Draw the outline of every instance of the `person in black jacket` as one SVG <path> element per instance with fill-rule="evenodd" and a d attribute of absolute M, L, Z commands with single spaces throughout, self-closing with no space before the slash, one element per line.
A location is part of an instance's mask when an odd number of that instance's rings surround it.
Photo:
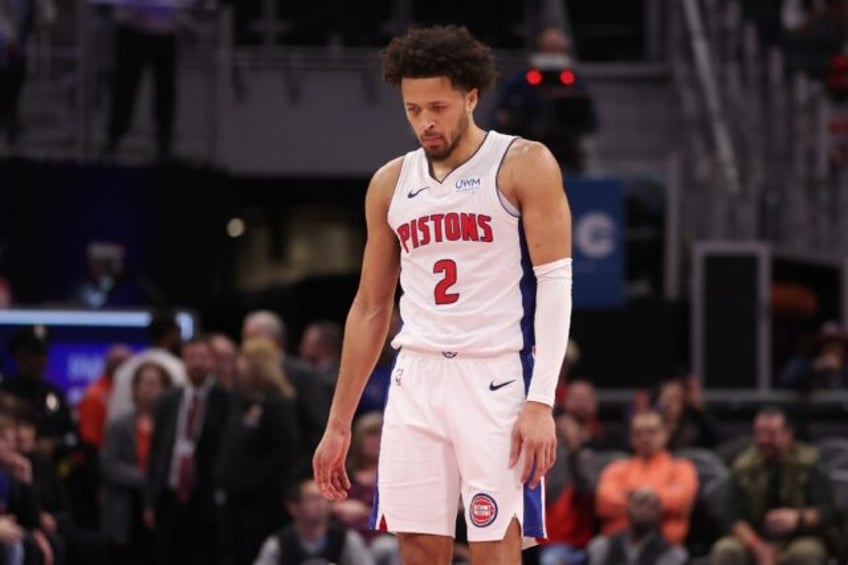
<path fill-rule="evenodd" d="M 280 353 L 283 371 L 294 389 L 297 397 L 296 408 L 296 415 L 300 431 L 300 446 L 303 459 L 309 462 L 323 434 L 327 422 L 332 394 L 332 388 L 322 375 L 302 360 L 286 354 L 287 340 L 287 331 L 282 319 L 275 312 L 265 311 L 255 311 L 245 317 L 242 329 L 242 342 L 244 343 L 255 337 L 265 337 L 275 344 Z"/>
<path fill-rule="evenodd" d="M 45 378 L 49 346 L 46 328 L 42 326 L 34 326 L 21 329 L 13 337 L 9 345 L 9 352 L 14 357 L 17 374 L 12 378 L 0 381 L 0 391 L 4 392 L 28 403 L 36 415 L 38 426 L 38 447 L 42 454 L 52 457 L 58 448 L 73 442 L 68 440 L 76 435 L 76 428 L 71 415 L 71 410 L 64 392 L 57 386 Z"/>
<path fill-rule="evenodd" d="M 221 531 L 227 535 L 224 559 L 228 565 L 250 565 L 257 556 L 264 540 L 283 523 L 283 514 L 279 502 L 285 489 L 301 465 L 296 414 L 294 402 L 295 391 L 281 368 L 279 351 L 274 343 L 261 337 L 248 340 L 243 346 L 239 360 L 240 390 L 230 413 L 223 439 L 217 473 L 220 492 L 217 498 L 223 505 L 221 516 L 225 523 Z"/>
<path fill-rule="evenodd" d="M 214 490 L 214 473 L 230 403 L 229 393 L 215 381 L 213 374 L 214 361 L 210 343 L 204 338 L 195 338 L 184 345 L 182 355 L 189 381 L 187 386 L 170 391 L 162 396 L 157 404 L 154 415 L 153 432 L 145 477 L 145 498 L 144 520 L 149 527 L 154 529 L 156 562 L 160 565 L 206 565 L 214 562 L 216 533 Z"/>

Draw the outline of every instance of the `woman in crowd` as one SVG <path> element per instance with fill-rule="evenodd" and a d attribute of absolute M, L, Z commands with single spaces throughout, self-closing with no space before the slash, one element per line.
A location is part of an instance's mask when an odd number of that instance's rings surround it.
<path fill-rule="evenodd" d="M 282 368 L 281 354 L 275 344 L 265 337 L 249 339 L 243 345 L 239 359 L 239 381 L 235 401 L 237 405 L 231 410 L 220 451 L 218 469 L 219 492 L 217 498 L 222 506 L 222 534 L 228 537 L 222 541 L 223 546 L 222 559 L 229 565 L 248 565 L 256 558 L 265 539 L 280 527 L 284 517 L 279 503 L 285 490 L 304 462 L 298 461 L 299 439 L 294 401 L 295 391 Z"/>
<path fill-rule="evenodd" d="M 132 384 L 134 410 L 110 423 L 107 429 L 101 457 L 104 500 L 102 525 L 111 545 L 114 563 L 131 564 L 150 563 L 152 543 L 149 531 L 144 527 L 142 517 L 144 476 L 153 428 L 153 409 L 158 398 L 171 383 L 169 375 L 161 365 L 151 362 L 140 364 L 134 374 Z"/>

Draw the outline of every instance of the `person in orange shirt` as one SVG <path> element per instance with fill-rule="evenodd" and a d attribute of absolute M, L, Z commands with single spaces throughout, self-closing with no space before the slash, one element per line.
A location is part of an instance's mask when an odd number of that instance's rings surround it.
<path fill-rule="evenodd" d="M 636 414 L 631 421 L 631 443 L 634 453 L 633 457 L 611 463 L 601 474 L 596 493 L 596 512 L 602 523 L 602 535 L 590 544 L 589 553 L 602 552 L 609 543 L 610 537 L 627 529 L 630 525 L 628 512 L 631 497 L 639 493 L 652 493 L 659 500 L 661 512 L 660 531 L 665 541 L 673 546 L 680 546 L 684 543 L 689 525 L 690 512 L 698 490 L 698 477 L 694 466 L 690 461 L 674 459 L 666 449 L 669 432 L 659 413 L 651 409 Z"/>
<path fill-rule="evenodd" d="M 106 423 L 107 407 L 112 388 L 114 373 L 121 364 L 132 356 L 133 352 L 130 348 L 124 345 L 114 345 L 106 352 L 104 374 L 92 383 L 86 390 L 78 408 L 80 435 L 82 441 L 99 448 L 102 444 Z"/>

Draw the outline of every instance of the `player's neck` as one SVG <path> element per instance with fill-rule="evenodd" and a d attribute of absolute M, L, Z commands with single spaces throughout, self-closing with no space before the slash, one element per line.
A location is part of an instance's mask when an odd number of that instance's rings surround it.
<path fill-rule="evenodd" d="M 430 167 L 432 172 L 437 179 L 443 179 L 452 171 L 472 157 L 476 153 L 486 136 L 486 132 L 474 123 L 471 123 L 462 139 L 455 149 L 447 159 L 439 161 L 430 161 Z"/>

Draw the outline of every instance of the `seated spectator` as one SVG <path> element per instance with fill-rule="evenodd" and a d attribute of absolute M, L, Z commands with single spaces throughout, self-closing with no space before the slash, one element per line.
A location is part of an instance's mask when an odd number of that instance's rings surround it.
<path fill-rule="evenodd" d="M 15 428 L 11 420 L 4 416 L 0 416 L 0 558 L 6 563 L 21 565 L 25 563 L 39 563 L 46 559 L 53 561 L 53 551 L 49 542 L 37 529 L 39 525 L 39 509 L 33 485 L 32 469 L 29 461 L 16 450 Z"/>
<path fill-rule="evenodd" d="M 351 484 L 347 499 L 336 503 L 333 508 L 333 514 L 343 523 L 361 535 L 367 544 L 377 565 L 399 563 L 399 551 L 396 537 L 370 529 L 369 522 L 376 490 L 378 460 L 382 427 L 382 416 L 376 412 L 360 416 L 354 423 L 349 461 L 349 476 Z"/>
<path fill-rule="evenodd" d="M 835 322 L 827 322 L 822 328 L 817 338 L 811 355 L 799 355 L 790 360 L 782 372 L 780 379 L 781 383 L 800 392 L 808 393 L 820 390 L 829 390 L 841 388 L 848 386 L 848 335 L 842 327 Z"/>
<path fill-rule="evenodd" d="M 119 366 L 132 356 L 132 350 L 124 345 L 115 345 L 107 351 L 104 364 L 104 373 L 87 388 L 78 406 L 80 440 L 98 448 L 101 446 L 106 423 L 108 404 L 112 389 L 114 375 Z"/>
<path fill-rule="evenodd" d="M 322 497 L 313 479 L 309 478 L 301 481 L 289 490 L 286 499 L 286 508 L 295 521 L 267 539 L 253 565 L 299 565 L 309 563 L 334 563 L 340 565 L 372 565 L 374 562 L 361 536 L 356 531 L 330 521 L 331 503 Z"/>
<path fill-rule="evenodd" d="M 708 449 L 715 446 L 717 442 L 717 432 L 705 411 L 700 391 L 700 385 L 696 378 L 688 376 L 665 381 L 660 387 L 656 404 L 658 410 L 662 415 L 669 430 L 668 450 L 675 450 L 695 447 Z"/>
<path fill-rule="evenodd" d="M 548 538 L 540 552 L 540 565 L 575 565 L 585 563 L 586 559 L 585 548 L 595 532 L 594 492 L 595 486 L 581 463 L 583 451 L 590 448 L 592 440 L 587 430 L 579 424 L 573 415 L 560 409 L 556 416 L 558 443 L 557 460 L 546 476 L 546 523 L 548 527 Z"/>
<path fill-rule="evenodd" d="M 304 331 L 299 348 L 300 357 L 323 375 L 330 387 L 334 386 L 338 376 L 341 354 L 343 329 L 338 323 L 327 321 L 317 321 L 309 324 Z"/>
<path fill-rule="evenodd" d="M 714 545 L 710 561 L 716 565 L 751 563 L 761 564 L 794 563 L 809 565 L 825 564 L 828 559 L 827 539 L 837 525 L 837 510 L 834 504 L 834 492 L 827 474 L 821 467 L 817 451 L 794 440 L 792 430 L 784 413 L 777 408 L 765 408 L 758 413 L 754 422 L 754 445 L 738 457 L 733 467 L 724 505 L 723 516 L 728 534 Z M 835 532 L 836 540 L 841 541 L 844 536 L 837 528 Z"/>
<path fill-rule="evenodd" d="M 69 530 L 73 528 L 71 521 L 70 504 L 65 486 L 58 474 L 56 467 L 51 459 L 40 454 L 36 451 L 37 441 L 37 425 L 34 413 L 26 404 L 17 408 L 15 416 L 17 451 L 29 461 L 32 472 L 34 493 L 40 512 L 39 519 L 40 529 L 46 533 L 54 536 L 59 533 L 66 538 Z"/>
<path fill-rule="evenodd" d="M 568 385 L 564 400 L 564 411 L 571 416 L 574 422 L 578 427 L 577 431 L 581 437 L 581 446 L 592 449 L 602 449 L 609 447 L 602 426 L 598 417 L 598 403 L 595 389 L 591 382 L 581 379 L 575 379 Z"/>
<path fill-rule="evenodd" d="M 660 531 L 665 542 L 674 546 L 681 546 L 687 534 L 691 509 L 694 503 L 698 488 L 697 473 L 692 463 L 686 460 L 675 460 L 667 450 L 668 431 L 659 413 L 650 409 L 634 415 L 631 424 L 631 440 L 634 456 L 628 459 L 613 462 L 604 469 L 598 484 L 596 496 L 596 511 L 602 523 L 603 538 L 592 541 L 596 548 L 608 544 L 613 536 L 627 529 L 630 523 L 629 508 L 630 497 L 634 491 L 651 492 L 660 502 L 662 513 Z"/>
<path fill-rule="evenodd" d="M 170 386 L 170 378 L 165 369 L 151 361 L 139 366 L 133 378 L 133 394 L 135 410 L 122 416 L 110 423 L 101 455 L 101 466 L 103 485 L 103 497 L 102 528 L 109 539 L 114 563 L 128 564 L 149 562 L 152 557 L 152 538 L 143 521 L 143 499 L 144 477 L 153 430 L 153 411 L 156 402 L 164 390 Z"/>
<path fill-rule="evenodd" d="M 590 565 L 682 565 L 687 562 L 688 555 L 682 547 L 669 544 L 662 535 L 660 529 L 662 518 L 662 501 L 652 489 L 638 489 L 630 492 L 627 499 L 628 528 L 608 539 L 604 538 L 596 538 L 589 546 Z"/>

